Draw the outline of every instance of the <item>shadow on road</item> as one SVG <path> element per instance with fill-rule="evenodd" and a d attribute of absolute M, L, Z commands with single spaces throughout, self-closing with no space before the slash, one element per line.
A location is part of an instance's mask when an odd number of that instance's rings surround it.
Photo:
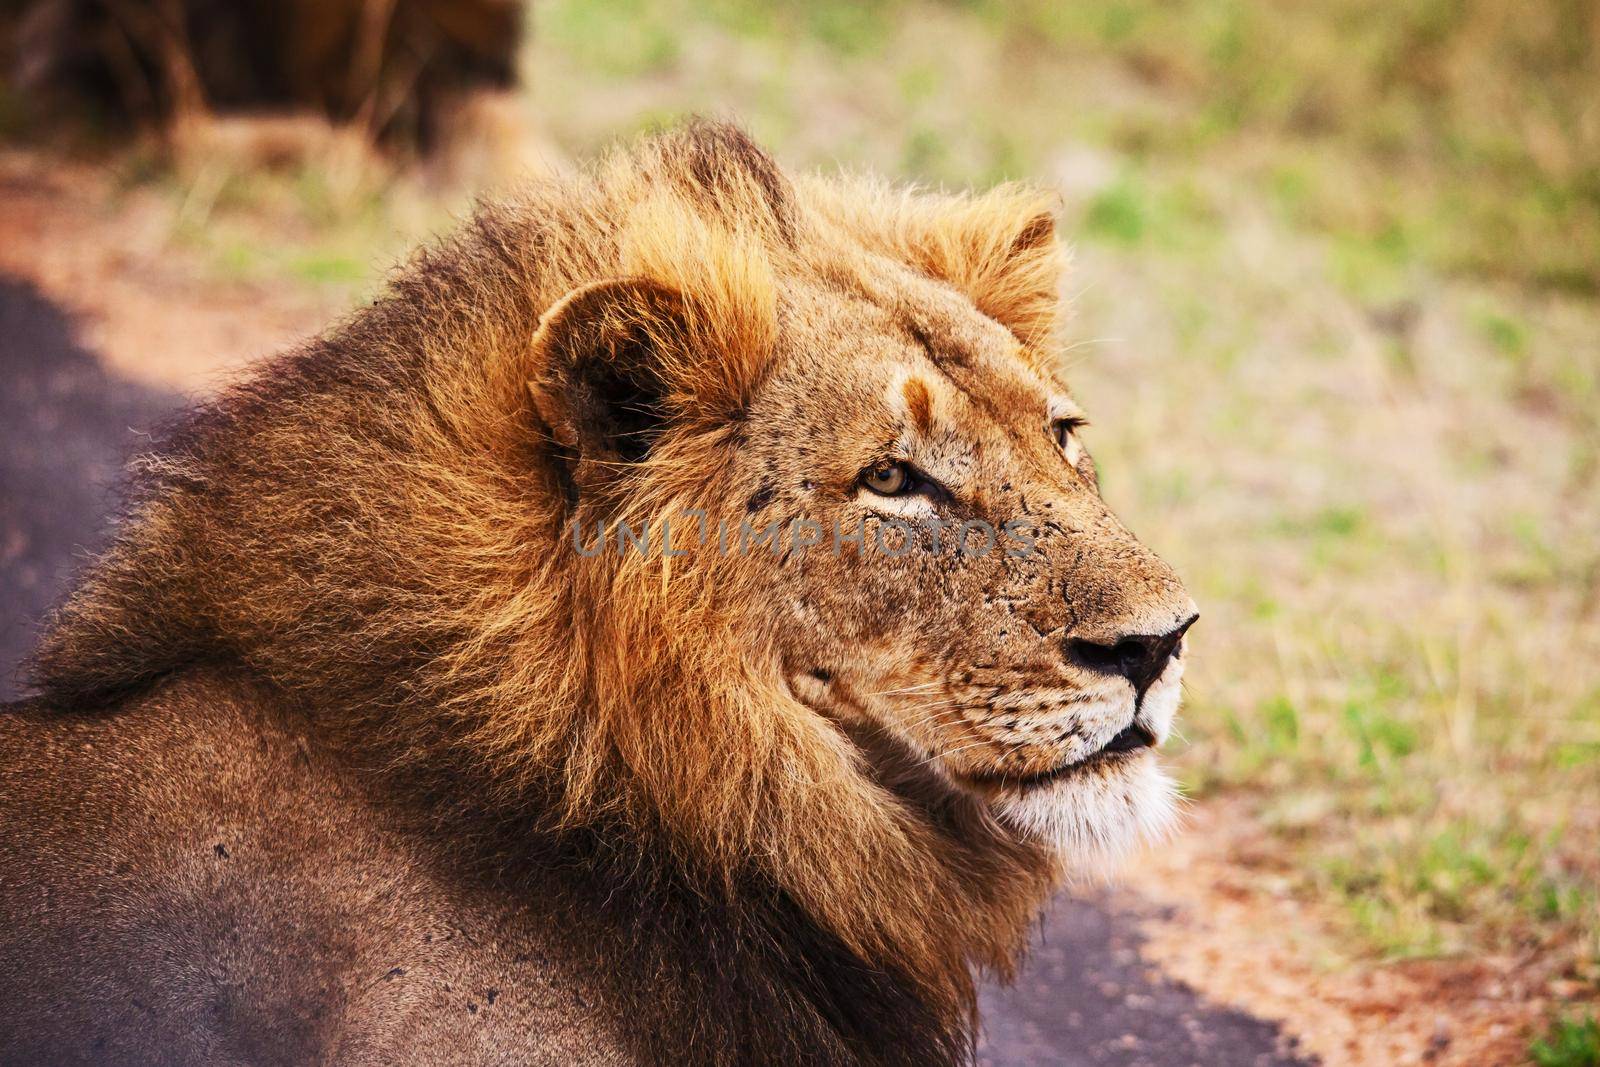
<path fill-rule="evenodd" d="M 1108 894 L 1082 898 L 1059 896 L 1043 921 L 1022 973 L 1013 988 L 986 987 L 981 1002 L 984 1037 L 977 1056 L 980 1067 L 1109 1067 L 1306 1067 L 1310 1062 L 1288 1051 L 1277 1027 L 1272 1023 L 1204 1002 L 1191 989 L 1158 975 L 1140 959 L 1137 915 L 1117 906 Z"/>
<path fill-rule="evenodd" d="M 145 431 L 183 402 L 178 395 L 160 392 L 108 373 L 94 354 L 77 344 L 70 316 L 25 282 L 0 276 L 0 488 L 0 697 L 1 701 L 19 695 L 16 667 L 33 643 L 40 619 L 61 594 L 73 570 L 104 535 L 103 525 L 114 504 L 111 489 L 126 457 L 140 446 Z"/>

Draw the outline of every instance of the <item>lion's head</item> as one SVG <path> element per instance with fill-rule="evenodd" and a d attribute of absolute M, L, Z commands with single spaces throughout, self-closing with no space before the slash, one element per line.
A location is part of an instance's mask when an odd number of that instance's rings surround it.
<path fill-rule="evenodd" d="M 1151 750 L 1170 730 L 1192 604 L 1171 570 L 1122 528 L 1103 503 L 1053 347 L 1060 265 L 1047 197 L 1015 186 L 972 197 L 899 191 L 846 178 L 791 181 L 738 131 L 706 124 L 655 139 L 579 178 L 535 187 L 404 271 L 388 296 L 326 337 L 275 362 L 195 416 L 142 466 L 128 523 L 64 609 L 38 657 L 40 684 L 63 700 L 99 699 L 206 657 L 233 656 L 319 708 L 355 744 L 446 768 L 541 833 L 594 827 L 654 846 L 723 888 L 769 879 L 850 946 L 908 975 L 944 1003 L 970 1000 L 969 962 L 1004 966 L 1063 865 L 1120 849 L 1167 821 L 1171 799 Z"/>
<path fill-rule="evenodd" d="M 1101 501 L 1093 463 L 1077 432 L 1085 421 L 1060 375 L 1051 325 L 1058 282 L 1052 222 L 1037 194 L 1011 188 L 974 199 L 895 193 L 862 182 L 813 181 L 792 194 L 758 157 L 747 190 L 709 202 L 734 218 L 708 224 L 706 208 L 645 198 L 619 278 L 586 285 L 546 315 L 537 343 L 545 370 L 533 393 L 574 480 L 574 540 L 592 551 L 640 551 L 639 543 L 601 525 L 622 516 L 629 534 L 654 528 L 657 553 L 677 518 L 677 552 L 735 556 L 708 562 L 742 620 L 726 651 L 770 656 L 790 694 L 826 720 L 899 748 L 943 786 L 973 794 L 1002 820 L 1076 861 L 1122 848 L 1166 823 L 1172 800 L 1150 750 L 1167 736 L 1178 700 L 1182 641 L 1195 609 L 1172 570 L 1130 535 Z"/>

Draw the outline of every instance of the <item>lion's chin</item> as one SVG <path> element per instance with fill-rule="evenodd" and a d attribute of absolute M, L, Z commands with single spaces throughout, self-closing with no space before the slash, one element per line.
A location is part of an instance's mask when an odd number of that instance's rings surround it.
<path fill-rule="evenodd" d="M 1145 751 L 1116 759 L 1115 764 L 1045 782 L 1031 787 L 1003 791 L 989 799 L 990 806 L 999 819 L 1017 831 L 1053 849 L 1072 873 L 1106 874 L 1134 850 L 1167 837 L 1177 823 L 1177 790 L 1172 780 L 1162 770 L 1153 752 Z"/>

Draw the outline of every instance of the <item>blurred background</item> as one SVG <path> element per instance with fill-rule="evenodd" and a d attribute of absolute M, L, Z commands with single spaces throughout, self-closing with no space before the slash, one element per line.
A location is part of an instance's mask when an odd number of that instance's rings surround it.
<path fill-rule="evenodd" d="M 8 672 L 109 506 L 105 486 L 153 419 L 369 298 L 409 248 L 459 221 L 476 195 L 580 163 L 610 142 L 694 113 L 737 119 L 790 167 L 868 169 L 951 189 L 1025 178 L 1061 191 L 1063 236 L 1075 247 L 1070 363 L 1109 501 L 1181 573 L 1201 606 L 1175 765 L 1193 802 L 1189 830 L 1107 888 L 1087 888 L 1046 924 L 1037 962 L 1016 993 L 990 993 L 986 1063 L 1600 1063 L 1600 307 L 1600 6 L 1589 0 L 1082 0 L 917 0 L 865 5 L 837 0 L 533 0 L 12 0 L 0 26 L 0 668 Z"/>

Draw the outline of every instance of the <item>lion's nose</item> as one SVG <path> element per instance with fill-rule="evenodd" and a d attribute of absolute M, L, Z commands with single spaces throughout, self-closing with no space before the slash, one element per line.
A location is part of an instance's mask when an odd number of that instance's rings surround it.
<path fill-rule="evenodd" d="M 1140 634 L 1124 636 L 1109 644 L 1069 637 L 1063 644 L 1068 661 L 1088 670 L 1125 677 L 1140 695 L 1161 676 L 1177 649 L 1182 637 L 1198 616 L 1192 615 L 1177 627 L 1163 634 L 1155 635 Z"/>

